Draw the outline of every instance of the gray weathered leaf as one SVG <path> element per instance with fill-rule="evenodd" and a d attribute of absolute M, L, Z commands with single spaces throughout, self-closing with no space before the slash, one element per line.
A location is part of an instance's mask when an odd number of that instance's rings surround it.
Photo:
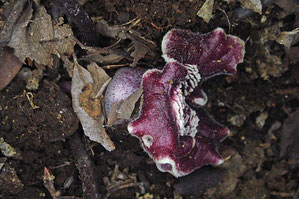
<path fill-rule="evenodd" d="M 83 88 L 87 86 L 89 84 L 93 85 L 94 83 L 92 76 L 88 71 L 76 63 L 73 71 L 72 84 L 71 95 L 72 93 L 72 103 L 74 111 L 77 115 L 82 125 L 84 132 L 85 135 L 89 137 L 91 140 L 102 144 L 102 145 L 106 150 L 111 151 L 115 149 L 115 146 L 107 134 L 103 126 L 103 117 L 104 116 L 100 115 L 96 118 L 91 117 L 81 105 L 80 102 L 80 96 L 83 92 L 82 93 Z"/>
<path fill-rule="evenodd" d="M 299 41 L 299 28 L 297 28 L 291 31 L 286 31 L 282 32 L 277 36 L 275 40 L 280 44 L 286 46 L 284 47 L 290 48 L 291 46 Z"/>
<path fill-rule="evenodd" d="M 53 27 L 51 17 L 43 6 L 35 5 L 34 16 L 32 16 L 33 10 L 30 6 L 26 9 L 18 22 L 13 29 L 11 38 L 8 44 L 9 47 L 14 48 L 15 55 L 24 63 L 27 57 L 39 64 L 50 66 L 54 65 L 53 64 L 52 54 L 60 55 L 61 54 L 72 54 L 75 43 L 69 36 L 73 35 L 70 27 L 66 24 L 62 25 L 59 23 L 54 26 Z"/>
<path fill-rule="evenodd" d="M 139 99 L 143 92 L 143 89 L 141 88 L 140 88 L 134 92 L 134 93 L 124 100 L 117 103 L 113 104 L 109 115 L 107 125 L 110 126 L 122 120 L 130 120 L 133 112 L 135 108 L 135 105 Z"/>

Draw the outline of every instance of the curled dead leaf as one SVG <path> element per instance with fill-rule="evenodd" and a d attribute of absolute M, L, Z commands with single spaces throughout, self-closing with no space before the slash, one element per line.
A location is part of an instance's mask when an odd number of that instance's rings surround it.
<path fill-rule="evenodd" d="M 92 94 L 93 93 L 102 93 L 107 81 L 111 81 L 109 79 L 101 85 L 94 85 L 102 81 L 96 79 L 98 78 L 92 76 L 93 74 L 88 71 L 78 64 L 75 64 L 73 72 L 71 93 L 72 97 L 72 103 L 74 111 L 77 115 L 82 125 L 85 135 L 91 140 L 100 143 L 106 150 L 111 151 L 115 149 L 115 146 L 107 134 L 103 126 L 104 116 L 103 118 L 101 104 L 100 102 L 101 98 L 94 98 Z M 94 74 L 101 73 L 105 73 L 106 72 L 94 67 L 99 67 L 94 63 L 88 68 L 92 68 Z M 102 74 L 102 76 L 109 76 L 105 74 Z M 97 91 L 95 92 L 95 87 Z"/>
<path fill-rule="evenodd" d="M 12 80 L 22 67 L 22 63 L 17 57 L 13 55 L 13 50 L 9 48 L 5 47 L 6 48 L 0 48 L 0 90 L 4 89 Z"/>
<path fill-rule="evenodd" d="M 113 104 L 109 115 L 108 118 L 107 125 L 110 126 L 111 126 L 118 123 L 116 122 L 119 122 L 125 120 L 130 120 L 133 112 L 135 108 L 135 106 L 137 102 L 140 98 L 143 92 L 143 89 L 141 88 L 140 88 L 134 92 L 134 93 L 124 100 Z"/>
<path fill-rule="evenodd" d="M 79 102 L 80 100 L 80 105 L 85 111 L 89 116 L 96 120 L 97 120 L 102 116 L 101 103 L 100 99 L 96 98 L 92 98 L 91 95 L 93 91 L 93 85 L 91 84 L 87 84 L 87 86 L 85 86 L 82 93 L 80 93 Z"/>
<path fill-rule="evenodd" d="M 279 44 L 283 45 L 288 48 L 292 47 L 291 46 L 299 41 L 299 28 L 297 28 L 291 31 L 285 31 L 280 33 L 275 39 Z"/>

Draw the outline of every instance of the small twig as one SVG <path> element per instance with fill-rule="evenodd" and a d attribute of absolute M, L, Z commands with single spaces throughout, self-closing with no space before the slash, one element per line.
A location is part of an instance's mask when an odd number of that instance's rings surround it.
<path fill-rule="evenodd" d="M 162 32 L 163 32 L 163 28 L 159 27 L 152 22 L 149 23 L 155 28 Z"/>
<path fill-rule="evenodd" d="M 33 96 L 32 92 L 28 92 L 24 91 L 25 94 L 32 108 L 32 109 L 36 109 L 40 108 L 40 107 L 34 104 L 33 100 Z"/>
<path fill-rule="evenodd" d="M 104 48 L 109 49 L 110 49 L 116 46 L 122 39 L 120 37 L 115 43 L 107 47 Z"/>
<path fill-rule="evenodd" d="M 139 16 L 138 16 L 133 19 L 125 23 L 120 25 L 121 26 L 125 26 L 130 24 L 134 22 L 135 20 L 136 22 L 138 18 L 139 20 Z"/>
<path fill-rule="evenodd" d="M 138 19 L 131 24 L 126 30 L 127 31 L 128 31 L 139 23 L 141 20 L 139 17 Z"/>
<path fill-rule="evenodd" d="M 100 51 L 100 48 L 86 46 L 75 37 L 76 36 L 71 35 L 70 38 L 74 40 L 76 43 L 78 45 L 82 48 L 80 49 L 87 50 L 89 52 L 94 53 Z"/>
<path fill-rule="evenodd" d="M 104 18 L 103 16 L 100 16 L 96 17 L 91 17 L 92 21 L 95 22 Z"/>
<path fill-rule="evenodd" d="M 277 89 L 276 94 L 282 95 L 293 94 L 299 94 L 299 87 L 294 87 L 296 88 L 291 88 L 278 90 Z"/>
<path fill-rule="evenodd" d="M 76 132 L 73 137 L 71 137 L 70 141 L 70 145 L 74 156 L 76 160 L 76 166 L 79 171 L 81 181 L 82 181 L 83 198 L 88 199 L 97 199 L 99 198 L 99 194 L 97 188 L 94 172 L 93 167 L 93 165 L 90 158 L 85 149 L 85 147 L 81 140 L 79 136 L 79 132 Z"/>
<path fill-rule="evenodd" d="M 128 66 L 130 64 L 117 64 L 115 65 L 107 65 L 102 67 L 102 68 L 107 69 L 113 69 L 125 66 Z"/>
<path fill-rule="evenodd" d="M 136 182 L 126 183 L 127 182 L 120 184 L 108 190 L 108 191 L 104 197 L 102 198 L 105 199 L 109 198 L 110 195 L 119 190 L 131 187 L 139 187 L 143 186 L 143 183 Z"/>
<path fill-rule="evenodd" d="M 63 164 L 51 167 L 49 168 L 54 169 L 60 168 L 71 165 L 73 163 L 71 162 L 67 162 L 63 163 Z"/>
<path fill-rule="evenodd" d="M 75 41 L 77 45 L 79 45 L 81 49 L 88 51 L 90 53 L 95 53 L 99 52 L 103 54 L 108 54 L 110 53 L 112 48 L 116 46 L 121 40 L 122 39 L 119 39 L 113 44 L 109 46 L 102 48 L 92 47 L 84 45 L 83 43 L 78 40 L 75 36 L 72 35 L 69 37 Z"/>
<path fill-rule="evenodd" d="M 272 195 L 283 197 L 292 197 L 295 195 L 293 193 L 281 192 L 277 192 L 273 191 L 269 194 Z"/>
<path fill-rule="evenodd" d="M 228 16 L 225 11 L 226 10 L 220 9 L 222 8 L 218 7 L 219 10 L 223 12 L 226 17 L 229 27 L 228 33 L 232 32 L 231 31 L 231 24 Z"/>
<path fill-rule="evenodd" d="M 60 196 L 60 192 L 55 189 L 54 185 L 54 181 L 55 177 L 48 168 L 45 167 L 44 169 L 43 182 L 44 186 L 46 187 L 53 199 L 57 199 L 57 196 Z"/>

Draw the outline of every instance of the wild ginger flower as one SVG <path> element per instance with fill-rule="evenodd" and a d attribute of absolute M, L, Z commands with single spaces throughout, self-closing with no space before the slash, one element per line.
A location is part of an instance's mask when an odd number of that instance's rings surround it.
<path fill-rule="evenodd" d="M 210 117 L 203 106 L 207 101 L 207 97 L 201 88 L 202 83 L 209 78 L 217 75 L 226 74 L 231 75 L 236 73 L 236 68 L 237 64 L 242 62 L 245 52 L 245 46 L 243 41 L 237 37 L 225 34 L 222 28 L 218 28 L 209 33 L 200 35 L 186 30 L 174 29 L 168 32 L 164 37 L 162 43 L 162 50 L 164 59 L 167 62 L 163 70 L 152 69 L 147 71 L 142 78 L 142 86 L 144 91 L 144 95 L 142 109 L 139 117 L 128 125 L 128 130 L 130 134 L 139 138 L 143 148 L 155 162 L 158 169 L 163 172 L 168 172 L 176 177 L 180 177 L 188 174 L 204 165 L 212 165 L 221 164 L 223 161 L 217 150 L 220 143 L 228 136 L 229 132 L 228 128 L 218 123 Z"/>

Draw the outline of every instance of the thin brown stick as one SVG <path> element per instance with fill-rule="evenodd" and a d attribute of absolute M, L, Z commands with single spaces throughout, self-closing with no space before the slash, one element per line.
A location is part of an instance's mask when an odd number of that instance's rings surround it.
<path fill-rule="evenodd" d="M 109 189 L 105 196 L 102 198 L 105 199 L 109 198 L 110 195 L 119 190 L 131 187 L 140 187 L 144 184 L 142 183 L 136 182 L 132 182 L 128 183 L 127 182 L 120 184 L 111 188 L 112 189 Z"/>

